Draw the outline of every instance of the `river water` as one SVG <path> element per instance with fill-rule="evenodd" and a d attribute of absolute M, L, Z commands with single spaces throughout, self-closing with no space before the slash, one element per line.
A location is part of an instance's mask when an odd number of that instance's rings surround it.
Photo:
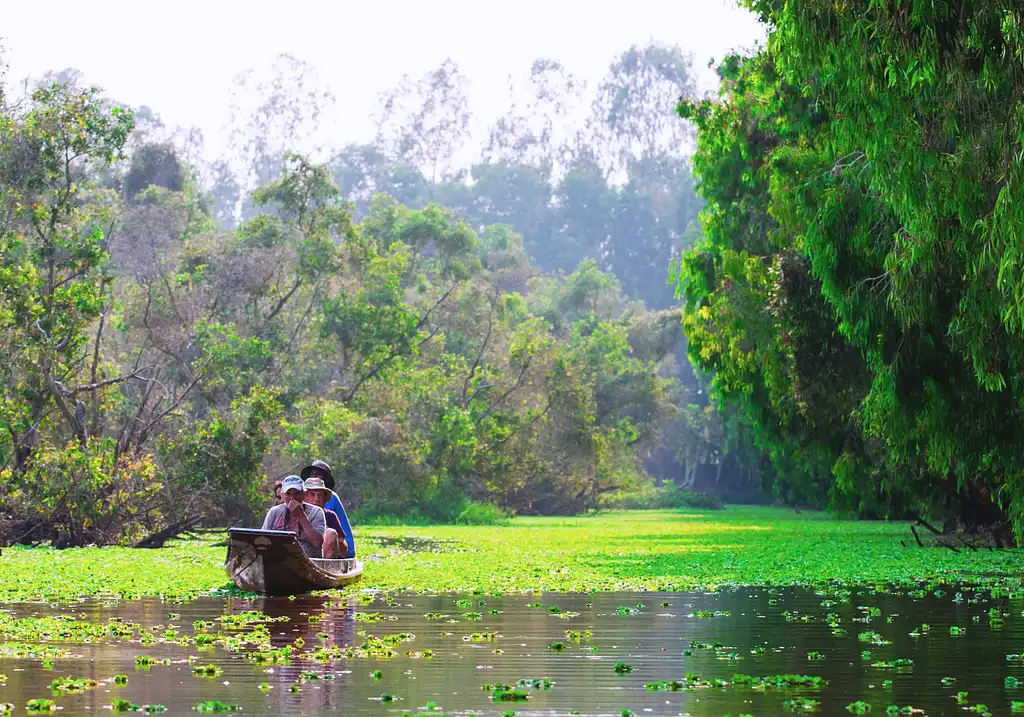
<path fill-rule="evenodd" d="M 239 707 L 242 714 L 451 715 L 622 715 L 626 709 L 638 715 L 787 715 L 813 708 L 822 715 L 848 714 L 849 703 L 868 702 L 873 714 L 884 714 L 890 705 L 934 715 L 986 714 L 1011 714 L 1012 701 L 1024 701 L 1024 628 L 1024 601 L 954 587 L 939 591 L 881 594 L 866 590 L 815 593 L 809 590 L 745 588 L 713 593 L 625 593 L 513 596 L 478 595 L 301 597 L 293 599 L 203 599 L 181 604 L 149 600 L 126 602 L 85 601 L 69 607 L 6 605 L 6 634 L 0 635 L 1 700 L 22 714 L 29 699 L 51 698 L 64 716 L 108 713 L 116 698 L 140 705 L 166 705 L 166 714 L 194 714 L 194 705 L 209 700 Z M 280 620 L 264 624 L 275 649 L 301 640 L 293 655 L 326 646 L 337 658 L 328 663 L 292 658 L 289 664 L 259 664 L 246 657 L 246 648 L 138 642 L 142 631 L 161 636 L 172 624 L 180 636 L 196 634 L 195 621 L 215 622 L 198 632 L 246 635 L 254 626 L 224 626 L 218 617 L 255 610 Z M 125 626 L 125 636 L 85 639 L 78 635 L 53 635 L 42 644 L 10 618 L 49 615 L 104 625 L 113 617 Z M 737 674 L 759 677 L 790 673 L 824 678 L 824 685 L 757 689 L 733 680 Z M 539 680 L 536 686 L 523 686 L 526 700 L 494 701 L 485 683 L 515 684 L 520 680 Z M 356 649 L 370 638 L 407 633 L 390 658 Z M 95 679 L 100 684 L 76 694 L 50 693 L 51 680 L 63 677 Z M 23 656 L 26 644 L 67 650 L 65 657 Z M 648 689 L 647 683 L 676 680 L 678 691 Z M 192 668 L 215 664 L 220 674 L 199 677 Z M 138 656 L 154 657 L 158 664 L 139 667 Z M 127 675 L 126 685 L 110 681 L 117 674 Z M 913 665 L 893 666 L 894 660 L 913 660 Z M 718 677 L 728 684 L 707 686 Z M 574 641 L 566 631 L 582 633 Z"/>

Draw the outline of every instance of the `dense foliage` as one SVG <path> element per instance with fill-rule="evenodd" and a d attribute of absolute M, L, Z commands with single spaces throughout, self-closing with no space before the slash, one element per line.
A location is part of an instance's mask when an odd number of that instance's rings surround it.
<path fill-rule="evenodd" d="M 695 168 L 705 200 L 703 242 L 686 256 L 680 271 L 691 359 L 714 375 L 717 394 L 739 406 L 778 470 L 780 491 L 872 515 L 928 515 L 967 527 L 986 526 L 1024 536 L 1022 361 L 1020 206 L 1022 151 L 1019 80 L 1024 38 L 1018 6 L 1004 2 L 907 2 L 835 3 L 748 1 L 770 29 L 768 45 L 750 57 L 731 57 L 721 66 L 721 101 L 685 102 L 680 110 L 700 127 Z"/>
<path fill-rule="evenodd" d="M 572 151 L 500 123 L 472 179 L 443 167 L 459 127 L 421 114 L 382 130 L 377 145 L 343 149 L 323 164 L 252 139 L 270 136 L 251 128 L 245 172 L 186 163 L 187 147 L 159 135 L 152 112 L 132 113 L 66 72 L 19 102 L 4 100 L 0 117 L 0 343 L 10 360 L 1 364 L 0 539 L 73 545 L 136 541 L 150 533 L 203 516 L 210 524 L 254 520 L 267 505 L 268 482 L 319 456 L 332 462 L 340 493 L 357 516 L 480 522 L 515 513 L 575 513 L 637 493 L 637 501 L 652 501 L 652 473 L 692 489 L 700 467 L 715 483 L 721 478 L 726 440 L 699 382 L 681 365 L 681 315 L 661 277 L 697 209 L 686 161 L 671 148 L 684 133 L 651 97 L 673 98 L 689 88 L 688 62 L 675 51 L 651 47 L 625 53 L 598 94 L 609 102 L 587 136 L 571 138 Z M 445 65 L 429 81 L 457 85 L 457 71 Z M 735 473 L 749 484 L 756 456 Z M 281 108 L 296 105 L 272 93 L 265 101 Z M 280 117 L 263 106 L 256 117 Z M 657 495 L 687 496 L 668 487 Z"/>

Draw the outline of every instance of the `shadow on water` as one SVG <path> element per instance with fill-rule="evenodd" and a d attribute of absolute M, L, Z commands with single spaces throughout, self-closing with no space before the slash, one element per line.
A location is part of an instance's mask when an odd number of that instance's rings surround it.
<path fill-rule="evenodd" d="M 750 588 L 711 593 L 621 593 L 526 596 L 445 596 L 242 598 L 204 599 L 178 605 L 152 600 L 79 603 L 69 609 L 11 606 L 0 621 L 0 672 L 7 675 L 0 702 L 12 702 L 20 713 L 29 698 L 53 698 L 64 715 L 98 714 L 119 698 L 138 704 L 166 704 L 169 714 L 187 714 L 199 701 L 216 700 L 241 707 L 243 714 L 418 714 L 434 702 L 438 714 L 519 715 L 621 715 L 626 708 L 640 715 L 786 715 L 815 699 L 819 715 L 847 714 L 847 704 L 869 702 L 873 714 L 885 714 L 889 705 L 919 709 L 928 715 L 964 715 L 964 708 L 984 703 L 992 714 L 1010 715 L 1012 701 L 1024 701 L 1024 662 L 1012 656 L 1024 650 L 1024 601 L 951 588 L 935 593 L 876 594 L 870 590 L 817 593 L 808 590 Z M 214 624 L 201 630 L 238 637 L 266 629 L 272 650 L 293 646 L 291 661 L 258 663 L 223 645 L 174 644 L 166 630 L 194 636 L 196 620 Z M 32 640 L 12 617 L 44 617 L 50 614 L 105 626 L 112 617 L 128 628 L 126 636 L 93 637 L 89 643 L 58 625 Z M 758 690 L 735 682 L 737 673 L 759 677 L 782 674 L 821 676 L 825 686 Z M 523 687 L 527 700 L 494 702 L 483 684 L 546 679 L 552 683 Z M 56 677 L 92 678 L 101 684 L 80 694 L 52 696 L 47 686 Z M 219 618 L 259 610 L 270 622 L 230 626 Z M 391 656 L 360 648 L 399 632 Z M 39 650 L 64 649 L 71 654 L 44 661 L 44 655 L 24 656 L 25 643 Z M 335 660 L 323 663 L 295 656 L 319 649 L 334 650 Z M 213 664 L 221 671 L 208 677 L 192 674 L 195 666 Z M 649 689 L 651 683 L 674 680 L 679 691 Z M 144 669 L 135 665 L 137 656 L 153 657 L 158 663 Z M 109 681 L 116 673 L 129 676 L 125 686 Z M 138 641 L 144 632 L 155 636 L 151 645 Z M 969 693 L 963 706 L 955 698 L 960 691 Z M 380 699 L 387 693 L 399 698 L 391 703 Z"/>

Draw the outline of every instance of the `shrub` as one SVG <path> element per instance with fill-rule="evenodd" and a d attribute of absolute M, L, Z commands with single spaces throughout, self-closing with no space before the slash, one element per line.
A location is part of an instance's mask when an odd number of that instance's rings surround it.
<path fill-rule="evenodd" d="M 507 512 L 492 504 L 473 501 L 457 500 L 446 506 L 432 504 L 414 508 L 402 513 L 385 512 L 381 514 L 368 507 L 350 512 L 350 519 L 355 523 L 366 526 L 434 525 L 442 524 L 485 525 L 498 525 L 507 523 L 511 516 Z"/>
<path fill-rule="evenodd" d="M 161 490 L 152 456 L 135 457 L 127 455 L 116 456 L 116 441 L 111 438 L 93 438 L 83 446 L 76 442 L 60 448 L 44 443 L 37 447 L 24 471 L 19 474 L 10 469 L 0 472 L 0 489 L 5 495 L 3 511 L 6 515 L 6 540 L 32 542 L 54 540 L 58 545 L 115 544 L 132 544 L 159 526 L 161 515 L 156 506 Z"/>
<path fill-rule="evenodd" d="M 465 504 L 462 510 L 455 519 L 456 524 L 477 525 L 497 525 L 507 523 L 510 517 L 508 513 L 494 504 L 471 501 Z"/>
<path fill-rule="evenodd" d="M 273 440 L 283 410 L 276 391 L 256 386 L 248 394 L 233 401 L 229 412 L 212 411 L 208 420 L 197 422 L 173 440 L 160 440 L 159 446 L 163 466 L 173 466 L 174 473 L 167 472 L 165 478 L 171 489 L 192 499 L 198 496 L 198 501 L 189 500 L 192 511 L 204 513 L 210 521 L 253 523 L 262 515 L 265 502 L 263 462 Z"/>
<path fill-rule="evenodd" d="M 722 500 L 714 494 L 690 491 L 670 483 L 659 486 L 646 483 L 634 489 L 617 491 L 603 497 L 600 504 L 602 509 L 666 509 L 689 508 L 716 510 L 724 507 Z"/>

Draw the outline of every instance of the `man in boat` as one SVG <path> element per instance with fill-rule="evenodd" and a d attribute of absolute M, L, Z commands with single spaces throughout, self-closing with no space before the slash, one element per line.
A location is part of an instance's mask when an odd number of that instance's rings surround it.
<path fill-rule="evenodd" d="M 324 510 L 318 506 L 306 502 L 303 481 L 299 476 L 290 475 L 282 480 L 282 492 L 285 502 L 271 507 L 266 516 L 262 528 L 264 530 L 282 530 L 297 533 L 299 543 L 306 555 L 310 557 L 321 557 L 323 548 L 323 537 L 326 527 Z"/>
<path fill-rule="evenodd" d="M 324 483 L 320 476 L 312 476 L 304 481 L 305 497 L 307 501 L 324 509 L 326 528 L 324 534 L 322 557 L 328 559 L 338 558 L 347 556 L 348 546 L 343 537 L 344 533 L 339 517 L 332 510 L 325 508 L 333 493 Z"/>
<path fill-rule="evenodd" d="M 275 504 L 281 504 L 285 502 L 282 492 L 282 480 L 277 480 L 274 484 L 274 496 Z"/>
<path fill-rule="evenodd" d="M 330 497 L 326 504 L 322 506 L 325 510 L 332 510 L 338 517 L 342 529 L 340 536 L 348 547 L 348 554 L 342 552 L 339 557 L 352 558 L 356 557 L 356 551 L 354 539 L 349 519 L 346 511 L 338 495 L 334 492 L 335 480 L 327 463 L 321 460 L 314 460 L 311 464 L 302 469 L 300 475 L 305 480 L 316 476 L 323 481 L 325 488 L 330 491 Z"/>

